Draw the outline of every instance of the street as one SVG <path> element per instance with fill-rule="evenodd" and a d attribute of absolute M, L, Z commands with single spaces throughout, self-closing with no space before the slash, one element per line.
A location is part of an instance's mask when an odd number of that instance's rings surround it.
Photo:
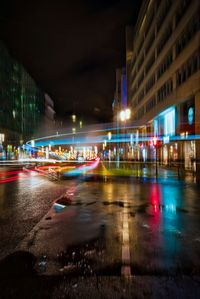
<path fill-rule="evenodd" d="M 200 223 L 198 214 L 200 209 L 198 185 L 185 183 L 181 181 L 173 181 L 149 179 L 125 178 L 109 178 L 105 177 L 101 179 L 93 177 L 56 181 L 51 181 L 34 171 L 23 177 L 23 171 L 19 171 L 18 175 L 21 179 L 6 183 L 0 183 L 0 210 L 1 258 L 16 250 L 30 251 L 37 258 L 36 269 L 44 274 L 89 275 L 158 275 L 173 274 L 199 275 L 200 267 L 199 255 L 200 251 Z M 70 197 L 70 203 L 62 207 L 55 205 L 55 200 L 67 192 Z M 45 257 L 44 267 L 40 268 L 41 260 Z"/>
<path fill-rule="evenodd" d="M 37 173 L 33 171 L 29 173 L 25 172 L 22 168 L 11 168 L 0 168 L 0 245 L 0 258 L 4 257 L 13 251 L 17 245 L 38 222 L 52 205 L 52 201 L 57 198 L 60 194 L 66 190 L 67 186 L 67 182 L 60 182 L 56 184 L 43 177 L 38 175 Z"/>

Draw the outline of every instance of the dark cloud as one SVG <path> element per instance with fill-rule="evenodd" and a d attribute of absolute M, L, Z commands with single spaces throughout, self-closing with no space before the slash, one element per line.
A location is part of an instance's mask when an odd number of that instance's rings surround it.
<path fill-rule="evenodd" d="M 115 83 L 115 68 L 125 63 L 125 25 L 129 23 L 134 23 L 140 6 L 139 1 L 129 0 L 110 1 L 104 0 L 65 1 L 45 0 L 39 1 L 29 0 L 7 1 L 3 4 L 1 11 L 1 36 L 8 44 L 17 57 L 21 61 L 43 89 L 51 95 L 55 102 L 58 114 L 63 115 L 69 111 L 76 109 L 76 113 L 78 113 L 94 117 L 100 120 L 108 120 L 111 115 L 111 105 L 113 98 Z"/>

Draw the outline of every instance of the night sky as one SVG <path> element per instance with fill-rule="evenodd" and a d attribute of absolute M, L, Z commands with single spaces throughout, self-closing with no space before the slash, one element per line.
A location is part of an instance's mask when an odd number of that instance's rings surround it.
<path fill-rule="evenodd" d="M 35 80 L 39 86 L 51 96 L 55 103 L 56 116 L 65 117 L 73 112 L 81 116 L 87 117 L 96 121 L 110 121 L 112 113 L 111 106 L 113 99 L 115 87 L 115 67 L 121 67 L 125 62 L 125 26 L 136 22 L 137 17 L 141 1 L 127 0 L 116 1 L 102 0 L 75 0 L 71 1 L 63 0 L 17 0 L 13 1 L 9 0 L 4 0 L 0 8 L 0 38 L 6 42 L 7 46 L 17 59 L 23 63 L 25 67 Z"/>

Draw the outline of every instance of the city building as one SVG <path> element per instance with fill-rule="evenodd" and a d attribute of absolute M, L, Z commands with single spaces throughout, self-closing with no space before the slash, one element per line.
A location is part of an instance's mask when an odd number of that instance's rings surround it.
<path fill-rule="evenodd" d="M 114 128 L 113 132 L 116 137 L 117 142 L 111 145 L 110 144 L 110 149 L 111 153 L 110 154 L 113 158 L 122 159 L 126 159 L 129 151 L 128 146 L 128 144 L 122 140 L 120 140 L 126 138 L 127 132 L 126 127 L 128 124 L 130 116 L 130 109 L 128 109 L 127 102 L 127 87 L 126 68 L 124 67 L 116 69 L 116 81 L 114 99 L 112 104 L 113 116 L 113 122 Z"/>
<path fill-rule="evenodd" d="M 140 136 L 150 137 L 143 140 L 147 140 L 140 143 L 139 151 L 136 156 L 140 159 L 141 149 L 148 159 L 153 159 L 158 158 L 161 163 L 168 165 L 174 162 L 182 162 L 183 167 L 200 173 L 200 164 L 194 162 L 200 162 L 200 141 L 196 138 L 200 131 L 200 14 L 200 5 L 198 0 L 179 0 L 175 1 L 169 0 L 162 1 L 158 0 L 145 0 L 142 5 L 135 28 L 127 28 L 126 37 L 126 56 L 127 88 L 128 104 L 131 109 L 132 121 L 136 121 L 139 131 Z"/>
<path fill-rule="evenodd" d="M 33 133 L 39 128 L 41 117 L 44 113 L 44 96 L 42 92 L 31 77 L 26 71 L 23 66 L 12 57 L 3 42 L 0 40 L 0 133 L 3 137 L 0 143 L 0 158 L 7 155 L 8 158 L 17 156 L 17 150 L 19 145 L 24 143 L 29 138 L 31 138 Z"/>
<path fill-rule="evenodd" d="M 120 68 L 116 69 L 116 81 L 114 98 L 112 106 L 113 114 L 113 120 L 116 121 L 117 121 L 118 114 L 119 114 L 121 110 L 125 110 L 127 107 L 127 93 L 126 86 L 127 88 L 126 77 L 126 68 L 124 67 L 125 68 Z"/>
<path fill-rule="evenodd" d="M 44 123 L 45 129 L 45 133 L 51 132 L 51 131 L 55 130 L 55 115 L 56 113 L 54 109 L 54 102 L 48 94 L 46 92 L 45 97 L 45 111 L 44 115 L 45 119 Z"/>

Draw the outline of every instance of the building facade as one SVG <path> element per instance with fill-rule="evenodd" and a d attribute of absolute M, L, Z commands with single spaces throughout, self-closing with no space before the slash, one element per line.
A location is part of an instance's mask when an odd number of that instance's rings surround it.
<path fill-rule="evenodd" d="M 141 148 L 145 147 L 146 155 L 149 159 L 155 158 L 157 142 L 153 142 L 154 138 L 158 138 L 158 151 L 159 159 L 162 163 L 167 164 L 174 161 L 181 161 L 185 168 L 196 170 L 200 171 L 199 161 L 200 163 L 200 146 L 198 136 L 200 133 L 200 16 L 200 5 L 198 0 L 167 0 L 163 1 L 157 0 L 144 0 L 141 8 L 135 28 L 128 28 L 126 36 L 126 56 L 127 88 L 128 104 L 132 112 L 132 120 L 137 122 L 137 125 L 141 128 L 139 133 L 147 137 L 145 142 L 141 143 Z"/>
<path fill-rule="evenodd" d="M 11 56 L 3 42 L 0 41 L 0 133 L 3 138 L 1 138 L 0 147 L 0 159 L 6 151 L 8 157 L 15 155 L 15 151 L 17 151 L 17 146 L 25 142 L 26 138 L 31 138 L 32 134 L 37 130 L 40 124 L 41 117 L 44 112 L 44 97 L 42 92 L 31 77 L 26 71 L 20 63 L 19 63 Z"/>
<path fill-rule="evenodd" d="M 45 94 L 45 112 L 44 129 L 46 133 L 53 131 L 54 129 L 55 131 L 55 115 L 56 113 L 54 109 L 54 102 L 48 94 Z"/>

